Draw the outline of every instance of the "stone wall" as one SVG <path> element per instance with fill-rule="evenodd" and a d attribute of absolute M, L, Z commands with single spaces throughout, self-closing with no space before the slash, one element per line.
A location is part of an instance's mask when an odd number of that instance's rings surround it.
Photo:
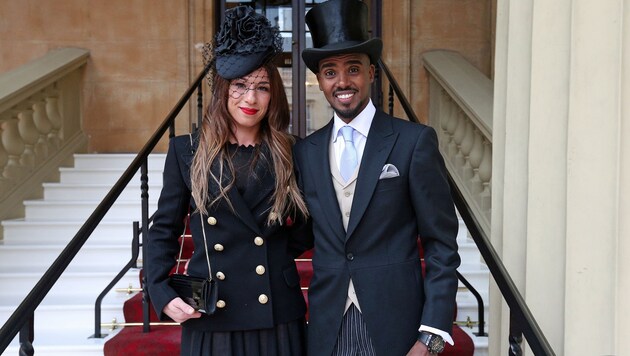
<path fill-rule="evenodd" d="M 199 55 L 193 45 L 210 37 L 212 26 L 212 0 L 173 1 L 169 0 L 100 0 L 94 1 L 72 0 L 22 0 L 18 1 L 0 1 L 0 13 L 2 17 L 0 24 L 0 72 L 5 72 L 42 56 L 52 49 L 62 47 L 79 47 L 89 50 L 90 54 L 84 80 L 83 129 L 89 139 L 88 151 L 93 152 L 131 152 L 138 151 L 166 116 L 201 68 Z M 188 130 L 188 108 L 178 120 L 178 131 Z"/>
<path fill-rule="evenodd" d="M 42 56 L 51 49 L 62 47 L 81 47 L 90 51 L 84 86 L 84 117 L 83 128 L 89 139 L 88 151 L 93 152 L 133 152 L 138 150 L 167 114 L 201 68 L 201 58 L 194 45 L 210 38 L 213 26 L 213 0 L 93 0 L 27 0 L 15 1 L 1 0 L 0 7 L 2 18 L 0 25 L 0 73 Z M 426 121 L 428 110 L 428 77 L 422 65 L 422 53 L 434 49 L 448 49 L 457 51 L 486 75 L 491 76 L 492 54 L 493 0 L 383 0 L 383 23 L 384 59 L 396 76 L 421 120 Z M 186 108 L 178 120 L 178 131 L 188 130 L 189 117 L 197 120 L 192 108 Z M 403 116 L 401 110 L 396 110 L 396 115 Z M 163 141 L 160 149 L 166 148 Z"/>

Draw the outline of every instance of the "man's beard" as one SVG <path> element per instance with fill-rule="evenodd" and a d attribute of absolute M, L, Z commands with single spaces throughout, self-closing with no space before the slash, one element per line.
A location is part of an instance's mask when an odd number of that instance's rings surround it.
<path fill-rule="evenodd" d="M 351 120 L 353 119 L 360 114 L 360 113 L 364 108 L 367 102 L 368 98 L 364 98 L 366 99 L 361 102 L 359 102 L 356 107 L 352 108 L 344 109 L 333 107 L 333 109 L 340 118 L 343 119 Z"/>

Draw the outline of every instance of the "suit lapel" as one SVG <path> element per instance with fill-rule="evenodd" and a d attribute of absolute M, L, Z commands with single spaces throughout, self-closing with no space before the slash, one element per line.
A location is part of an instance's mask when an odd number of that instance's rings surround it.
<path fill-rule="evenodd" d="M 351 236 L 362 217 L 372 197 L 382 169 L 387 160 L 396 140 L 398 135 L 394 133 L 392 128 L 391 119 L 378 110 L 371 125 L 361 162 L 359 169 L 355 192 L 351 210 L 351 215 L 348 223 L 347 238 Z"/>
<path fill-rule="evenodd" d="M 325 127 L 309 137 L 310 143 L 308 154 L 308 162 L 310 162 L 313 174 L 313 179 L 317 188 L 316 190 L 321 202 L 321 207 L 328 222 L 340 240 L 345 241 L 345 232 L 341 215 L 330 173 L 329 151 L 332 128 L 334 127 L 332 119 Z"/>

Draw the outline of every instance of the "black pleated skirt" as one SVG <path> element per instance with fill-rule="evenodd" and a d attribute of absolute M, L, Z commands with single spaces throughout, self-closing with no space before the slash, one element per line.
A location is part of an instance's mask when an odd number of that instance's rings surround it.
<path fill-rule="evenodd" d="M 239 331 L 213 332 L 201 331 L 190 328 L 182 327 L 181 356 L 299 356 L 306 355 L 306 324 L 304 318 L 287 323 L 277 325 L 273 328 L 266 329 Z"/>

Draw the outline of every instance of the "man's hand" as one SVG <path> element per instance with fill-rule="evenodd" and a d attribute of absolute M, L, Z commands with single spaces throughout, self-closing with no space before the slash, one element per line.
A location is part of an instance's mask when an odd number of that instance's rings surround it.
<path fill-rule="evenodd" d="M 424 344 L 419 341 L 416 341 L 416 342 L 406 355 L 409 356 L 437 356 L 437 354 L 431 354 L 429 353 L 427 348 Z"/>
<path fill-rule="evenodd" d="M 189 319 L 193 318 L 197 318 L 201 317 L 201 313 L 195 310 L 189 305 L 184 302 L 181 298 L 177 297 L 169 302 L 164 308 L 163 312 L 176 322 L 182 323 Z"/>

